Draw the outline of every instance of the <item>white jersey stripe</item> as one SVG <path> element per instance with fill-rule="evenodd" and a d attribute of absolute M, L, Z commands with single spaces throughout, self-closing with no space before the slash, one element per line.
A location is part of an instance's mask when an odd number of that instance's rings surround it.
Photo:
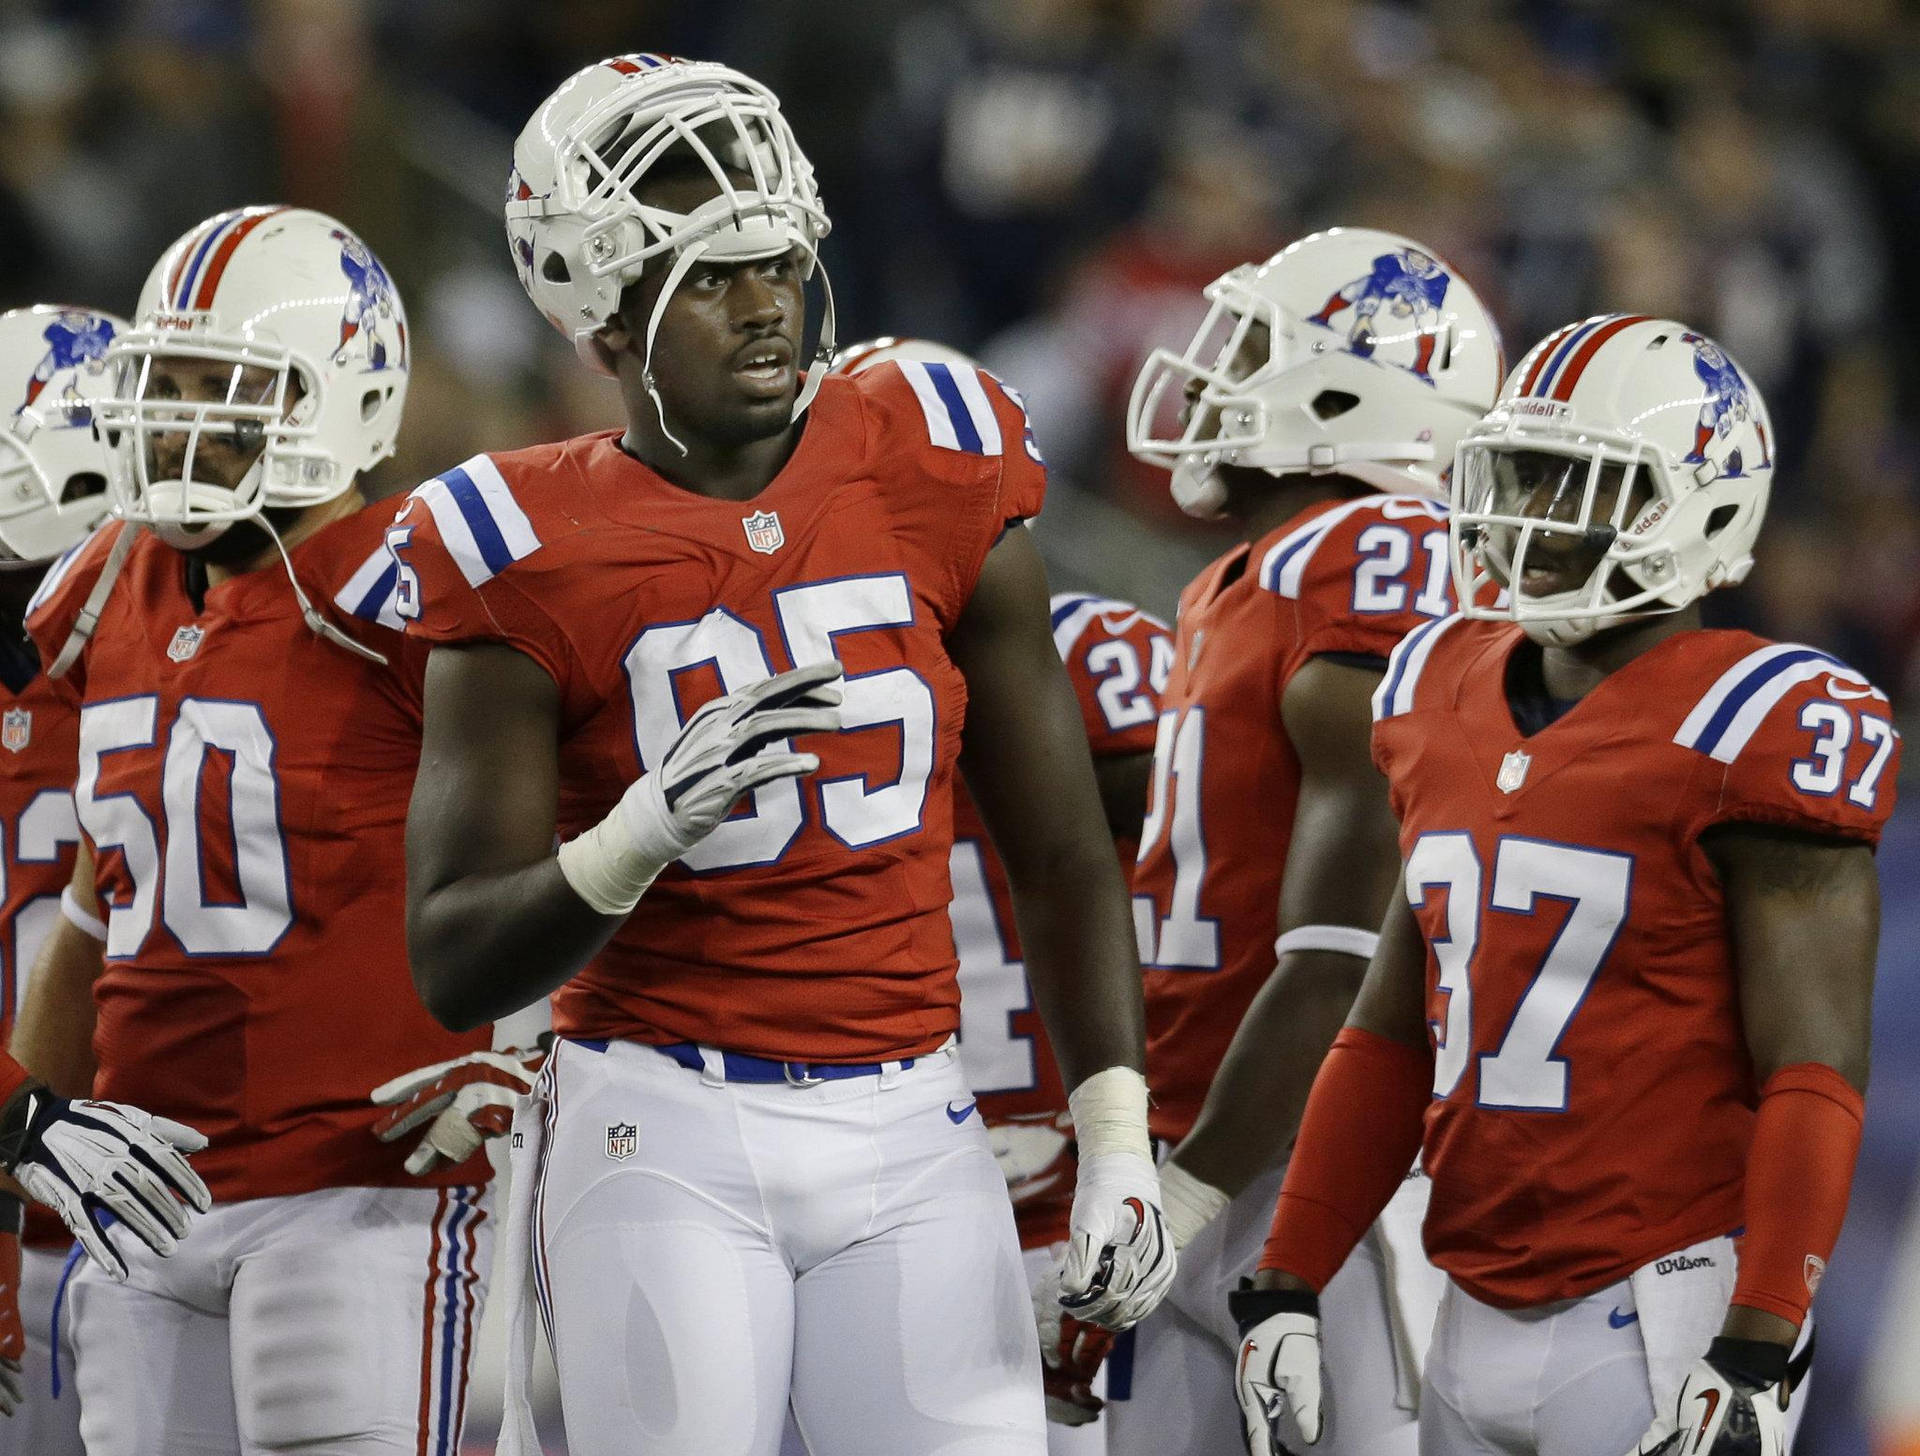
<path fill-rule="evenodd" d="M 514 560 L 523 559 L 539 548 L 541 543 L 528 518 L 517 502 L 494 462 L 483 453 L 472 458 L 462 466 L 478 490 L 501 536 Z"/>
<path fill-rule="evenodd" d="M 1398 643 L 1390 656 L 1387 670 L 1372 699 L 1374 721 L 1404 714 L 1414 706 L 1417 683 L 1436 642 L 1447 631 L 1463 619 L 1456 615 L 1450 615 L 1414 629 Z"/>
<path fill-rule="evenodd" d="M 1823 675 L 1862 685 L 1872 696 L 1880 695 L 1859 672 L 1822 651 L 1797 644 L 1778 644 L 1747 655 L 1721 675 L 1675 733 L 1673 741 L 1724 763 L 1733 763 L 1777 704 L 1797 685 Z"/>
<path fill-rule="evenodd" d="M 959 366 L 951 366 L 950 372 L 981 442 L 981 452 L 992 457 L 1003 452 L 1003 440 L 998 420 L 976 370 Z"/>
<path fill-rule="evenodd" d="M 936 446 L 952 450 L 960 450 L 960 442 L 947 408 L 923 363 L 916 360 L 897 360 L 897 365 L 913 389 L 922 409 L 931 441 Z"/>
<path fill-rule="evenodd" d="M 1302 591 L 1305 573 L 1319 546 L 1343 520 L 1363 509 L 1380 508 L 1389 502 L 1413 500 L 1431 515 L 1431 504 L 1418 498 L 1367 495 L 1343 504 L 1307 522 L 1274 544 L 1263 557 L 1257 579 L 1265 589 L 1296 600 Z"/>
<path fill-rule="evenodd" d="M 428 507 L 446 549 L 470 586 L 479 587 L 495 574 L 484 558 L 472 530 L 445 481 L 435 478 L 418 487 L 412 494 Z"/>

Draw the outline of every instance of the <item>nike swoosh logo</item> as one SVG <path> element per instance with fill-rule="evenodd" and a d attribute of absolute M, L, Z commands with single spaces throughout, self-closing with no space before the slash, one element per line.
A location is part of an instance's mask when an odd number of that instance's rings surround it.
<path fill-rule="evenodd" d="M 1885 694 L 1868 683 L 1848 684 L 1839 679 L 1829 677 L 1826 684 L 1828 694 L 1836 699 L 1849 700 L 1884 698 Z"/>
<path fill-rule="evenodd" d="M 1623 1312 L 1616 1307 L 1608 1314 L 1608 1322 L 1613 1329 L 1622 1329 L 1638 1321 L 1640 1317 L 1637 1312 Z"/>
<path fill-rule="evenodd" d="M 968 1101 L 963 1104 L 958 1104 L 951 1102 L 947 1105 L 946 1114 L 951 1122 L 957 1125 L 963 1123 L 974 1110 L 977 1104 L 975 1101 Z"/>

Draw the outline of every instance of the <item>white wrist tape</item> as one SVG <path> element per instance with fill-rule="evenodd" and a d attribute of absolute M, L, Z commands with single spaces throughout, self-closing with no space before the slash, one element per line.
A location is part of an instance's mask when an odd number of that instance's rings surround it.
<path fill-rule="evenodd" d="M 1175 1162 L 1168 1161 L 1160 1167 L 1162 1209 L 1169 1234 L 1177 1251 L 1185 1248 L 1198 1233 L 1227 1207 L 1231 1200 L 1225 1192 L 1193 1176 Z"/>
<path fill-rule="evenodd" d="M 563 877 L 586 904 L 603 915 L 629 915 L 665 864 L 635 848 L 623 821 L 619 805 L 597 825 L 559 846 L 557 857 Z"/>
<path fill-rule="evenodd" d="M 63 917 L 71 924 L 92 938 L 103 943 L 108 939 L 108 925 L 80 904 L 71 887 L 67 886 L 61 891 L 60 906 Z"/>
<path fill-rule="evenodd" d="M 1371 960 L 1378 943 L 1379 933 L 1355 927 L 1330 925 L 1306 925 L 1287 930 L 1275 942 L 1276 957 L 1295 951 L 1319 950 L 1347 954 L 1366 960 Z"/>
<path fill-rule="evenodd" d="M 1129 1067 L 1113 1066 L 1086 1079 L 1069 1094 L 1069 1109 L 1081 1158 L 1119 1152 L 1133 1153 L 1152 1162 L 1147 1120 L 1148 1094 L 1143 1075 Z"/>

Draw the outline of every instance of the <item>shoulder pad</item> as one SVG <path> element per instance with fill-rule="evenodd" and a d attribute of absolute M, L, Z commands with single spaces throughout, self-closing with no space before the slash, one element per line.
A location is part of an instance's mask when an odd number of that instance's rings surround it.
<path fill-rule="evenodd" d="M 1257 579 L 1262 587 L 1284 597 L 1300 598 L 1307 584 L 1309 569 L 1323 545 L 1344 528 L 1351 534 L 1375 523 L 1401 524 L 1415 529 L 1424 524 L 1445 523 L 1447 513 L 1445 505 L 1421 497 L 1368 495 L 1338 505 L 1304 522 L 1270 546 L 1261 559 Z M 1341 562 L 1341 576 L 1352 575 L 1352 560 Z"/>
<path fill-rule="evenodd" d="M 1749 652 L 1725 669 L 1696 703 L 1672 738 L 1674 742 L 1723 763 L 1734 763 L 1777 705 L 1799 684 L 1825 675 L 1833 679 L 1835 695 L 1848 698 L 1877 698 L 1885 702 L 1885 695 L 1854 669 L 1824 651 L 1799 644 L 1771 644 Z"/>
<path fill-rule="evenodd" d="M 477 587 L 541 548 L 541 540 L 493 459 L 482 453 L 416 487 L 407 498 L 425 504 L 444 547 L 470 586 Z"/>

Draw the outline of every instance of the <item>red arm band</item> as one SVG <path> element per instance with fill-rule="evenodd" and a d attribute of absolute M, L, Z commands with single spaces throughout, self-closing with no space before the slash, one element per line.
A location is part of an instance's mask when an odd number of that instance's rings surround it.
<path fill-rule="evenodd" d="M 1731 1303 L 1760 1310 L 1801 1323 L 1843 1225 L 1865 1109 L 1863 1099 L 1834 1069 L 1820 1063 L 1799 1063 L 1778 1070 L 1763 1087 L 1745 1174 L 1745 1234 L 1739 1246 L 1738 1276 Z"/>
<path fill-rule="evenodd" d="M 1313 1084 L 1259 1268 L 1291 1273 L 1319 1291 L 1329 1282 L 1403 1182 L 1421 1146 L 1425 1114 L 1431 1100 L 1432 1066 L 1431 1051 L 1348 1026 L 1339 1032 Z"/>

